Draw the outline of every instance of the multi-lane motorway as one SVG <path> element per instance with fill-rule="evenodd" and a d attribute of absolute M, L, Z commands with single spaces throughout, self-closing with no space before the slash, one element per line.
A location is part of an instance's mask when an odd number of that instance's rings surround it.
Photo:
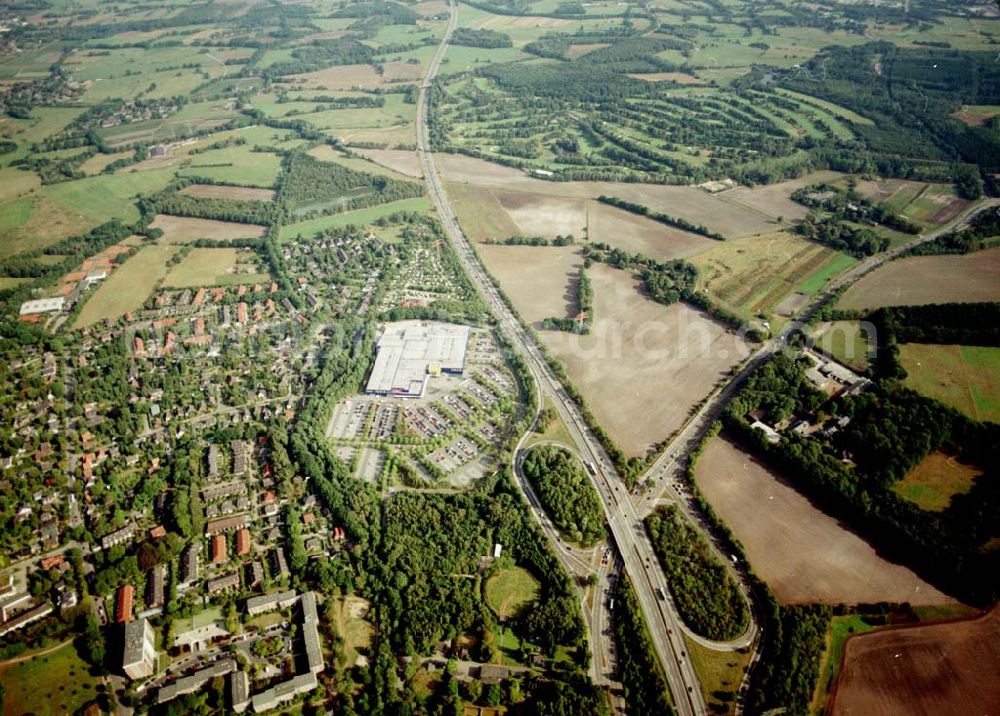
<path fill-rule="evenodd" d="M 502 299 L 458 225 L 429 150 L 427 119 L 429 92 L 457 22 L 457 7 L 451 3 L 449 22 L 441 43 L 427 70 L 417 108 L 418 153 L 429 194 L 441 221 L 466 271 L 478 289 L 501 329 L 511 341 L 531 370 L 540 393 L 550 398 L 585 460 L 594 466 L 593 482 L 603 503 L 610 529 L 648 624 L 657 655 L 663 667 L 679 713 L 685 716 L 706 713 L 706 706 L 683 640 L 681 623 L 669 598 L 661 599 L 657 592 L 665 583 L 639 515 L 607 455 L 584 421 L 577 406 L 566 394 L 535 341 L 524 329 Z M 594 639 L 604 638 L 600 633 L 590 635 Z"/>

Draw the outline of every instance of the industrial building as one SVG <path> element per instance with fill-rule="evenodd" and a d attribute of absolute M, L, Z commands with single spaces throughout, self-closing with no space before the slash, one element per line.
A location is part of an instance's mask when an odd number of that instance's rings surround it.
<path fill-rule="evenodd" d="M 465 367 L 466 352 L 471 332 L 470 327 L 437 322 L 413 321 L 403 321 L 385 325 L 377 344 L 377 356 L 365 391 L 370 394 L 403 397 L 423 397 L 429 376 L 444 374 L 462 375 Z"/>

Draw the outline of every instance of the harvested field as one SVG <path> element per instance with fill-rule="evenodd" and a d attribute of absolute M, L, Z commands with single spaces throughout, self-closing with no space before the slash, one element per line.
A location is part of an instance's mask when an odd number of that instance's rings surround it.
<path fill-rule="evenodd" d="M 411 177 L 399 173 L 390 168 L 369 160 L 352 156 L 348 156 L 324 143 L 307 151 L 308 154 L 319 160 L 337 164 L 359 171 L 405 181 L 411 181 Z"/>
<path fill-rule="evenodd" d="M 899 361 L 907 372 L 906 385 L 914 390 L 956 409 L 976 420 L 1000 422 L 1000 347 L 915 344 L 900 345 Z"/>
<path fill-rule="evenodd" d="M 849 310 L 873 309 L 887 306 L 990 302 L 1000 300 L 1000 246 L 969 254 L 910 257 L 890 262 L 862 278 L 845 291 L 836 307 Z"/>
<path fill-rule="evenodd" d="M 152 228 L 161 228 L 165 234 L 159 239 L 159 243 L 187 243 L 203 238 L 224 241 L 246 238 L 262 238 L 266 232 L 266 227 L 250 224 L 244 224 L 186 217 L 162 215 L 157 216 L 151 225 Z"/>
<path fill-rule="evenodd" d="M 487 188 L 463 185 L 448 185 L 446 191 L 463 230 L 470 239 L 477 241 L 496 239 L 502 240 L 520 234 L 520 228 L 505 211 L 493 191 Z"/>
<path fill-rule="evenodd" d="M 970 490 L 976 477 L 983 473 L 978 468 L 961 463 L 953 456 L 940 451 L 936 451 L 931 453 L 902 479 L 893 485 L 894 492 L 915 503 L 923 509 L 931 511 L 941 511 L 948 507 L 953 496 L 957 494 L 964 494 Z"/>
<path fill-rule="evenodd" d="M 677 229 L 638 215 L 595 201 L 589 203 L 589 225 L 588 238 L 593 241 L 604 242 L 627 251 L 640 254 L 656 260 L 666 260 L 688 257 L 717 245 L 716 241 L 699 235 Z"/>
<path fill-rule="evenodd" d="M 416 152 L 408 150 L 376 149 L 364 149 L 358 148 L 353 151 L 366 157 L 372 161 L 405 176 L 421 179 L 422 175 L 419 158 Z"/>
<path fill-rule="evenodd" d="M 967 125 L 975 127 L 982 126 L 990 119 L 1000 113 L 1000 106 L 994 105 L 964 105 L 961 109 L 953 113 L 952 115 Z"/>
<path fill-rule="evenodd" d="M 660 72 L 656 73 L 644 73 L 630 74 L 627 76 L 637 79 L 653 82 L 669 81 L 684 85 L 702 85 L 707 83 L 697 77 L 683 72 Z"/>
<path fill-rule="evenodd" d="M 653 210 L 701 224 L 728 237 L 746 236 L 774 230 L 774 219 L 768 215 L 706 193 L 697 187 L 603 182 L 553 182 L 531 177 L 520 170 L 462 155 L 439 154 L 437 158 L 439 171 L 451 185 L 462 183 L 501 188 L 517 192 L 576 198 L 595 198 L 603 194 L 642 204 Z"/>
<path fill-rule="evenodd" d="M 412 63 L 400 61 L 383 63 L 384 71 L 382 77 L 385 82 L 402 81 L 412 81 L 419 80 L 423 74 L 423 65 L 419 63 Z"/>
<path fill-rule="evenodd" d="M 713 439 L 696 464 L 696 480 L 701 492 L 743 545 L 754 570 L 771 588 L 782 603 L 813 603 L 909 602 L 915 605 L 939 605 L 954 601 L 922 580 L 908 568 L 886 561 L 866 542 L 840 525 L 839 521 L 816 508 L 785 479 L 725 438 Z"/>
<path fill-rule="evenodd" d="M 554 331 L 542 331 L 540 336 L 552 355 L 564 363 L 572 383 L 580 390 L 597 419 L 627 456 L 640 456 L 657 443 L 662 442 L 683 424 L 691 408 L 702 400 L 731 367 L 747 355 L 747 344 L 685 303 L 664 306 L 651 300 L 642 292 L 640 280 L 625 272 L 598 263 L 587 271 L 594 293 L 594 321 L 589 335 L 582 336 Z"/>
<path fill-rule="evenodd" d="M 370 87 L 380 86 L 383 82 L 383 78 L 377 73 L 372 65 L 364 64 L 362 65 L 347 65 L 337 66 L 305 74 L 295 75 L 285 78 L 288 82 L 303 87 L 308 90 L 349 90 L 357 86 Z"/>
<path fill-rule="evenodd" d="M 570 46 L 566 53 L 567 57 L 571 59 L 576 59 L 589 53 L 596 50 L 611 46 L 606 43 L 586 43 L 584 44 L 574 44 Z"/>
<path fill-rule="evenodd" d="M 808 213 L 808 209 L 790 198 L 791 194 L 798 189 L 819 182 L 832 182 L 842 177 L 841 173 L 830 171 L 819 171 L 796 179 L 778 183 L 753 187 L 739 187 L 719 195 L 720 199 L 737 204 L 752 211 L 760 212 L 773 219 L 782 218 L 786 221 L 801 219 Z"/>
<path fill-rule="evenodd" d="M 500 205 L 520 229 L 519 234 L 526 236 L 540 236 L 552 238 L 558 235 L 572 235 L 579 240 L 587 234 L 587 200 L 561 197 L 541 196 L 534 194 L 494 191 L 493 193 Z"/>
<path fill-rule="evenodd" d="M 963 716 L 994 713 L 1000 701 L 1000 638 L 1000 608 L 994 607 L 989 613 L 976 619 L 920 626 L 887 629 L 847 639 L 839 679 L 828 711 L 835 716 L 861 714 L 872 716 L 907 714 L 911 716 Z"/>
<path fill-rule="evenodd" d="M 506 246 L 480 244 L 476 247 L 488 270 L 499 280 L 504 291 L 510 298 L 521 317 L 530 324 L 535 325 L 550 316 L 567 317 L 576 312 L 576 286 L 582 261 L 577 248 L 571 246 L 557 247 Z"/>
<path fill-rule="evenodd" d="M 801 289 L 810 276 L 824 270 L 826 265 L 840 256 L 836 252 L 788 233 L 781 232 L 763 236 L 721 242 L 690 260 L 699 270 L 698 287 L 728 308 L 747 318 L 759 312 L 770 313 L 791 293 Z"/>
<path fill-rule="evenodd" d="M 73 327 L 78 328 L 94 324 L 106 319 L 114 321 L 128 311 L 135 311 L 141 307 L 168 271 L 167 262 L 178 251 L 178 246 L 157 244 L 144 247 L 113 272 L 101 284 L 85 304 L 75 320 Z"/>
<path fill-rule="evenodd" d="M 275 191 L 271 189 L 223 185 L 193 184 L 182 189 L 179 193 L 183 195 L 200 198 L 215 198 L 239 200 L 274 201 Z"/>

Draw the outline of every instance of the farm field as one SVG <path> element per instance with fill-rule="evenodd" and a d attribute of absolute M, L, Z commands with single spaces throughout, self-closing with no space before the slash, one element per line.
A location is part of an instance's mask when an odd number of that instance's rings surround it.
<path fill-rule="evenodd" d="M 419 158 L 417 153 L 409 150 L 387 149 L 372 149 L 358 148 L 354 150 L 372 161 L 407 177 L 416 178 L 422 177 Z"/>
<path fill-rule="evenodd" d="M 834 270 L 846 268 L 843 255 L 822 246 L 785 232 L 779 232 L 762 236 L 718 243 L 706 251 L 693 257 L 691 261 L 699 270 L 698 288 L 729 309 L 746 318 L 758 313 L 770 313 L 780 307 L 783 300 L 794 291 L 807 288 L 814 292 L 820 288 L 810 277 L 819 274 L 829 279 L 831 263 Z"/>
<path fill-rule="evenodd" d="M 300 234 L 305 237 L 309 237 L 323 230 L 351 225 L 361 227 L 369 225 L 381 217 L 400 212 L 426 212 L 430 210 L 430 203 L 425 197 L 415 197 L 352 211 L 320 217 L 282 227 L 279 233 L 279 239 L 286 239 Z"/>
<path fill-rule="evenodd" d="M 122 265 L 114 270 L 99 286 L 80 311 L 74 324 L 75 328 L 92 325 L 104 320 L 115 320 L 126 312 L 139 309 L 151 294 L 159 282 L 168 273 L 167 261 L 179 250 L 177 246 L 169 244 L 154 244 L 142 248 Z"/>
<path fill-rule="evenodd" d="M 98 679 L 89 675 L 89 666 L 78 656 L 74 644 L 70 643 L 51 653 L 8 666 L 0 666 L 0 680 L 5 686 L 0 710 L 6 714 L 31 714 L 39 716 L 54 716 L 58 714 L 75 713 L 87 703 L 97 697 Z"/>
<path fill-rule="evenodd" d="M 557 235 L 572 235 L 579 239 L 587 234 L 588 216 L 587 200 L 573 198 L 540 196 L 529 193 L 502 192 L 494 190 L 492 192 L 502 208 L 518 228 L 521 235 L 553 238 Z"/>
<path fill-rule="evenodd" d="M 184 163 L 178 174 L 182 176 L 202 177 L 216 182 L 272 188 L 280 171 L 281 159 L 277 154 L 253 152 L 245 145 L 207 151 L 189 158 Z M 247 141 L 252 141 L 248 136 Z"/>
<path fill-rule="evenodd" d="M 881 180 L 858 180 L 856 190 L 862 195 L 885 204 L 891 210 L 915 221 L 932 226 L 945 223 L 953 218 L 969 205 L 969 201 L 957 196 L 953 187 L 946 184 L 934 184 L 902 179 L 883 179 Z"/>
<path fill-rule="evenodd" d="M 976 478 L 982 474 L 981 470 L 974 466 L 961 463 L 953 456 L 940 451 L 936 451 L 931 453 L 918 465 L 893 486 L 894 491 L 902 497 L 913 502 L 923 509 L 930 511 L 941 511 L 948 507 L 953 496 L 966 493 L 971 489 Z"/>
<path fill-rule="evenodd" d="M 269 274 L 254 270 L 259 268 L 253 251 L 224 248 L 194 248 L 178 264 L 171 268 L 164 280 L 164 286 L 175 288 L 217 285 L 234 285 L 242 283 L 259 283 L 271 280 Z"/>
<path fill-rule="evenodd" d="M 391 168 L 369 160 L 350 157 L 325 144 L 310 149 L 307 153 L 317 159 L 337 164 L 355 170 L 399 180 L 409 181 L 412 177 L 395 171 Z"/>
<path fill-rule="evenodd" d="M 899 361 L 907 372 L 906 385 L 922 394 L 935 399 L 958 410 L 979 421 L 1000 422 L 1000 347 L 915 344 L 905 344 L 900 347 Z"/>
<path fill-rule="evenodd" d="M 889 306 L 988 302 L 1000 300 L 1000 246 L 968 254 L 910 257 L 889 262 L 856 282 L 843 294 L 837 304 L 838 308 L 848 310 L 866 310 Z"/>
<path fill-rule="evenodd" d="M 94 222 L 82 223 L 56 202 L 41 196 L 25 196 L 0 206 L 0 214 L 3 218 L 0 228 L 0 259 L 23 252 L 46 247 L 56 243 L 60 240 L 90 227 Z"/>
<path fill-rule="evenodd" d="M 542 330 L 540 337 L 552 355 L 565 364 L 569 376 L 602 426 L 627 456 L 640 456 L 665 439 L 683 424 L 690 409 L 710 393 L 715 384 L 748 353 L 746 343 L 683 302 L 666 307 L 644 296 L 640 281 L 626 272 L 596 263 L 587 273 L 594 292 L 594 319 L 589 336 Z"/>
<path fill-rule="evenodd" d="M 839 362 L 858 371 L 864 371 L 868 369 L 871 345 L 859 322 L 853 321 L 835 321 L 819 323 L 812 335 L 816 346 Z"/>
<path fill-rule="evenodd" d="M 239 200 L 272 201 L 276 195 L 272 189 L 224 185 L 193 184 L 182 189 L 179 193 L 183 195 L 200 198 L 217 198 Z"/>
<path fill-rule="evenodd" d="M 161 243 L 176 244 L 190 243 L 199 239 L 210 239 L 220 241 L 225 241 L 246 238 L 260 238 L 264 236 L 266 230 L 264 226 L 167 215 L 160 214 L 152 223 L 150 227 L 162 229 L 165 234 L 157 241 Z"/>
<path fill-rule="evenodd" d="M 696 481 L 703 495 L 743 545 L 753 569 L 770 587 L 782 603 L 817 603 L 908 602 L 915 605 L 937 605 L 951 603 L 952 599 L 928 584 L 907 568 L 884 560 L 871 545 L 840 525 L 839 521 L 818 510 L 802 495 L 793 488 L 791 481 L 778 475 L 723 436 L 712 440 L 696 464 Z"/>
<path fill-rule="evenodd" d="M 485 586 L 486 600 L 502 619 L 507 619 L 516 617 L 537 600 L 540 595 L 540 583 L 531 573 L 519 566 L 501 571 L 489 578 Z"/>
<path fill-rule="evenodd" d="M 829 712 L 834 716 L 853 714 L 888 716 L 901 713 L 931 716 L 962 716 L 975 713 L 990 713 L 1000 701 L 1000 681 L 994 677 L 1000 670 L 1000 641 L 995 637 L 1000 629 L 1000 611 L 995 607 L 987 614 L 976 619 L 920 626 L 886 629 L 853 637 L 846 642 L 840 676 L 834 692 Z"/>
<path fill-rule="evenodd" d="M 669 226 L 596 201 L 590 201 L 588 205 L 588 238 L 593 241 L 603 242 L 626 251 L 662 261 L 688 257 L 710 249 L 719 243 L 715 240 Z"/>
<path fill-rule="evenodd" d="M 547 317 L 569 317 L 576 312 L 576 285 L 583 260 L 574 246 L 555 247 L 510 246 L 481 244 L 476 247 L 490 273 L 496 277 L 523 320 L 536 327 Z"/>
<path fill-rule="evenodd" d="M 630 183 L 598 182 L 553 182 L 529 176 L 521 170 L 462 155 L 440 153 L 436 158 L 439 170 L 449 183 L 449 197 L 453 185 L 462 183 L 506 189 L 510 191 L 573 198 L 595 198 L 603 194 L 642 204 L 653 210 L 703 225 L 730 238 L 758 235 L 775 231 L 778 216 L 788 220 L 805 215 L 806 209 L 787 198 L 795 189 L 817 181 L 831 180 L 842 175 L 834 172 L 817 172 L 788 182 L 756 188 L 737 188 L 716 196 L 696 187 Z"/>

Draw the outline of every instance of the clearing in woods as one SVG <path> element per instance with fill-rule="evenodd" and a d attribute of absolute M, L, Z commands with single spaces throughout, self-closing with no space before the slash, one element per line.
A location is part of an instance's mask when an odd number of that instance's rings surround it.
<path fill-rule="evenodd" d="M 982 470 L 974 466 L 961 463 L 956 457 L 940 451 L 936 451 L 929 454 L 922 462 L 907 473 L 904 478 L 893 485 L 893 490 L 902 497 L 913 502 L 923 509 L 930 511 L 941 511 L 948 507 L 954 495 L 967 493 L 972 487 L 976 477 L 982 474 Z"/>
<path fill-rule="evenodd" d="M 363 650 L 367 650 L 370 646 L 375 633 L 374 627 L 366 618 L 370 610 L 370 604 L 366 600 L 352 595 L 344 597 L 329 597 L 330 605 L 324 605 L 324 612 L 336 629 L 336 633 L 342 637 L 343 643 L 341 666 L 349 668 L 355 666 Z"/>
<path fill-rule="evenodd" d="M 1000 701 L 1000 644 L 1000 608 L 994 607 L 989 613 L 975 619 L 919 626 L 884 629 L 847 639 L 839 677 L 828 712 L 835 716 L 862 714 L 869 716 L 894 716 L 898 714 L 917 714 L 929 716 L 962 716 L 992 713 Z"/>
<path fill-rule="evenodd" d="M 501 571 L 489 578 L 485 587 L 486 599 L 501 618 L 506 619 L 517 617 L 530 605 L 537 601 L 540 595 L 540 583 L 531 573 L 519 566 Z"/>
<path fill-rule="evenodd" d="M 863 277 L 844 292 L 837 304 L 837 308 L 848 310 L 866 310 L 889 306 L 990 302 L 1000 300 L 1000 246 L 964 255 L 915 256 L 889 262 Z"/>
<path fill-rule="evenodd" d="M 239 200 L 273 201 L 276 192 L 272 189 L 226 185 L 204 184 L 191 184 L 178 192 L 183 195 L 200 198 L 217 198 Z"/>
<path fill-rule="evenodd" d="M 959 410 L 974 419 L 982 421 L 1000 422 L 1000 347 L 914 344 L 905 344 L 900 347 L 899 361 L 907 372 L 906 385 L 920 393 Z"/>
<path fill-rule="evenodd" d="M 266 227 L 257 225 L 166 215 L 160 214 L 152 221 L 151 228 L 161 228 L 165 234 L 157 240 L 161 243 L 170 244 L 179 244 L 188 243 L 201 239 L 209 239 L 219 241 L 227 241 L 246 238 L 262 238 L 266 232 Z"/>
<path fill-rule="evenodd" d="M 905 567 L 891 563 L 880 557 L 872 546 L 840 525 L 839 521 L 817 509 L 786 480 L 724 437 L 712 440 L 697 462 L 695 479 L 703 495 L 743 545 L 754 571 L 771 587 L 779 601 L 787 604 L 816 603 L 908 602 L 917 605 L 939 605 L 954 601 Z"/>
<path fill-rule="evenodd" d="M 868 367 L 871 348 L 868 337 L 858 321 L 831 321 L 818 324 L 812 335 L 816 347 L 839 362 L 857 371 L 864 372 Z"/>
<path fill-rule="evenodd" d="M 128 311 L 135 311 L 141 307 L 167 272 L 167 262 L 177 252 L 178 246 L 154 244 L 140 248 L 137 253 L 116 269 L 102 282 L 80 311 L 73 325 L 74 329 L 94 324 L 106 319 L 114 321 Z"/>
<path fill-rule="evenodd" d="M 570 378 L 604 429 L 628 457 L 642 456 L 681 427 L 690 412 L 748 352 L 747 344 L 720 324 L 682 302 L 667 306 L 653 301 L 644 293 L 640 280 L 626 272 L 598 263 L 586 271 L 594 293 L 594 320 L 588 336 L 556 331 L 540 331 L 540 337 L 552 355 L 565 365 Z"/>

